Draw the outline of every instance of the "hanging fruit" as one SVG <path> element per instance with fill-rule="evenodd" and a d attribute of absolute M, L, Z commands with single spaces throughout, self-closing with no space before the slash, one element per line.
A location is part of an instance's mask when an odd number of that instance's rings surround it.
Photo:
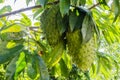
<path fill-rule="evenodd" d="M 48 43 L 51 47 L 52 49 L 50 53 L 49 51 L 49 57 L 47 61 L 49 67 L 53 66 L 61 59 L 63 52 L 65 48 L 64 47 L 64 35 L 63 35 L 65 31 L 65 27 L 63 23 L 63 19 L 61 15 L 59 5 L 53 5 L 52 7 L 45 9 L 41 15 L 40 20 L 41 23 L 41 27 Z"/>
<path fill-rule="evenodd" d="M 70 27 L 68 27 L 68 31 L 66 33 L 67 44 L 68 50 L 68 54 L 70 54 L 72 58 L 72 60 L 81 70 L 86 71 L 89 69 L 94 61 L 95 57 L 95 52 L 96 46 L 94 45 L 96 45 L 95 41 L 96 43 L 95 39 L 96 40 L 94 36 L 94 33 L 98 31 L 94 31 L 97 29 L 95 24 L 92 18 L 92 15 L 90 11 L 81 7 L 79 7 L 75 8 L 73 11 L 69 11 L 72 13 L 69 13 L 73 15 L 72 16 L 70 15 L 69 17 Z M 72 19 L 75 21 L 71 22 L 71 20 Z"/>
<path fill-rule="evenodd" d="M 62 38 L 62 34 L 64 31 L 62 33 L 60 29 L 65 28 L 63 26 L 65 25 L 62 25 L 62 16 L 60 14 L 59 6 L 57 5 L 53 5 L 53 6 L 49 8 L 44 10 L 40 18 L 41 26 L 42 29 L 45 34 L 45 36 L 49 44 L 53 47 L 60 42 Z"/>

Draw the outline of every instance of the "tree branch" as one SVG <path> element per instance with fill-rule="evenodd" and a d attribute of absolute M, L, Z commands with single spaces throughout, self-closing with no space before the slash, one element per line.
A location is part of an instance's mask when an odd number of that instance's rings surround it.
<path fill-rule="evenodd" d="M 90 10 L 95 7 L 99 5 L 101 3 L 97 3 L 95 4 L 89 8 L 88 9 Z"/>
<path fill-rule="evenodd" d="M 40 5 L 36 5 L 38 6 L 33 6 L 26 8 L 25 8 L 18 10 L 8 13 L 7 13 L 0 15 L 0 18 L 11 15 L 15 14 L 26 11 L 37 8 L 41 8 L 43 6 Z M 54 1 L 56 2 L 51 2 L 46 5 L 53 5 L 58 3 L 60 1 Z"/>

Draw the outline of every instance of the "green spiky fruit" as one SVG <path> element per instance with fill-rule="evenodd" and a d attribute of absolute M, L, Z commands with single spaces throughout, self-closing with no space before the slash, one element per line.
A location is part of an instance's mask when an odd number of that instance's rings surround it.
<path fill-rule="evenodd" d="M 81 42 L 81 38 L 80 29 L 78 29 L 72 32 L 69 30 L 66 34 L 67 43 L 68 49 L 68 53 L 72 56 L 74 57 L 75 54 L 79 53 L 79 49 L 81 45 L 80 46 Z"/>
<path fill-rule="evenodd" d="M 61 39 L 62 34 L 60 32 L 59 28 L 63 26 L 62 24 L 61 26 L 62 22 L 61 23 L 62 16 L 60 15 L 58 17 L 58 13 L 59 15 L 60 13 L 59 6 L 57 5 L 53 5 L 51 8 L 47 9 L 44 10 L 40 18 L 41 26 L 42 29 L 45 34 L 45 36 L 48 42 L 51 46 L 56 46 L 54 45 L 58 44 Z M 59 18 L 59 19 L 56 18 L 60 17 Z"/>
<path fill-rule="evenodd" d="M 81 47 L 80 47 L 78 55 L 75 56 L 77 57 L 74 57 L 75 61 L 75 62 L 80 69 L 84 71 L 88 70 L 91 66 L 95 58 L 95 39 L 93 38 L 91 39 L 86 43 L 81 45 Z"/>
<path fill-rule="evenodd" d="M 41 25 L 41 27 L 44 33 L 47 40 L 47 41 L 51 47 L 51 51 L 48 53 L 47 58 L 48 56 L 47 61 L 47 65 L 49 68 L 53 66 L 57 63 L 58 63 L 61 58 L 64 51 L 64 43 L 63 34 L 65 31 L 65 29 L 61 14 L 60 15 L 60 10 L 59 5 L 53 5 L 53 6 L 47 9 L 45 9 L 41 15 L 40 19 Z"/>
<path fill-rule="evenodd" d="M 68 53 L 72 56 L 72 60 L 81 70 L 86 71 L 90 68 L 92 63 L 93 63 L 95 56 L 95 40 L 96 39 L 92 38 L 87 42 L 88 43 L 82 44 L 81 40 L 82 38 L 80 33 L 80 29 L 78 29 L 72 32 L 68 31 L 66 34 L 67 42 L 68 49 Z"/>
<path fill-rule="evenodd" d="M 75 8 L 73 12 L 69 12 L 72 14 L 69 17 L 69 25 L 68 30 L 66 34 L 67 44 L 68 49 L 68 53 L 71 55 L 72 59 L 72 60 L 81 70 L 85 71 L 89 70 L 90 67 L 94 60 L 95 56 L 95 39 L 91 37 L 95 36 L 94 35 L 95 30 L 96 32 L 96 26 L 92 18 L 92 14 L 91 11 L 88 10 L 81 7 L 77 7 L 79 8 Z M 76 9 L 80 15 L 76 16 Z"/>

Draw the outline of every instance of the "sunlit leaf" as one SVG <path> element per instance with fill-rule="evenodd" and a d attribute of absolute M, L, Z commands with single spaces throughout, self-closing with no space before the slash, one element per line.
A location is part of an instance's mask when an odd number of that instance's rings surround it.
<path fill-rule="evenodd" d="M 8 42 L 6 47 L 9 49 L 15 47 L 16 45 L 16 43 L 12 41 Z"/>
<path fill-rule="evenodd" d="M 54 67 L 54 76 L 57 77 L 61 76 L 61 71 L 60 64 L 58 62 Z"/>
<path fill-rule="evenodd" d="M 92 65 L 92 71 L 94 75 L 96 71 L 96 67 L 94 63 Z"/>
<path fill-rule="evenodd" d="M 4 1 L 5 0 L 0 0 L 0 3 L 3 3 Z"/>
<path fill-rule="evenodd" d="M 40 26 L 40 22 L 35 22 L 34 25 L 36 26 Z"/>
<path fill-rule="evenodd" d="M 106 0 L 98 0 L 100 4 L 107 5 L 107 4 Z"/>
<path fill-rule="evenodd" d="M 21 14 L 23 18 L 21 18 L 20 22 L 22 23 L 27 27 L 31 26 L 32 23 L 31 20 L 26 14 L 23 13 Z"/>
<path fill-rule="evenodd" d="M 20 32 L 22 29 L 22 25 L 18 24 L 12 24 L 14 25 L 9 25 L 7 29 L 2 30 L 1 33 L 12 32 Z"/>
<path fill-rule="evenodd" d="M 16 68 L 17 66 L 16 71 L 14 77 L 15 80 L 19 77 L 18 76 L 23 69 L 25 68 L 26 64 L 25 57 L 25 53 L 23 52 L 21 52 L 19 56 L 18 61 L 16 63 Z"/>
<path fill-rule="evenodd" d="M 40 11 L 41 13 L 43 9 L 41 8 L 36 11 L 35 12 L 33 16 L 33 18 L 37 18 L 40 17 Z"/>
<path fill-rule="evenodd" d="M 0 21 L 0 27 L 4 26 L 3 25 L 2 21 Z"/>
<path fill-rule="evenodd" d="M 62 58 L 64 61 L 64 62 L 69 70 L 73 69 L 72 68 L 72 62 L 70 56 L 66 53 L 64 53 L 62 57 Z"/>
<path fill-rule="evenodd" d="M 64 51 L 64 47 L 62 43 L 60 41 L 60 43 L 56 45 L 54 49 L 52 50 L 48 60 L 49 61 L 48 66 L 49 67 L 51 67 L 58 63 L 60 60 Z"/>

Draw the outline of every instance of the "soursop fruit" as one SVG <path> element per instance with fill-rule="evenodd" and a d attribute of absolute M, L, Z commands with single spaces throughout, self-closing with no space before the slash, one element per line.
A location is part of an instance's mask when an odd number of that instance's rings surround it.
<path fill-rule="evenodd" d="M 96 39 L 92 38 L 86 43 L 81 45 L 80 49 L 79 47 L 79 51 L 78 56 L 77 54 L 75 58 L 74 56 L 75 62 L 80 69 L 84 71 L 90 70 L 89 69 L 94 61 L 95 59 L 95 48 L 96 48 L 95 44 L 95 40 Z"/>
<path fill-rule="evenodd" d="M 67 45 L 68 50 L 68 54 L 72 57 L 72 61 L 82 70 L 85 71 L 89 70 L 91 66 L 95 59 L 95 55 L 96 43 L 94 35 L 95 31 L 95 27 L 96 27 L 94 22 L 92 18 L 92 15 L 90 11 L 83 8 L 75 8 L 77 9 L 79 14 L 82 14 L 80 15 L 77 17 L 76 15 L 76 18 L 73 24 L 71 25 L 75 24 L 75 25 L 71 27 L 75 29 L 72 29 L 73 31 L 70 30 L 70 26 L 69 24 L 68 29 L 66 33 Z M 81 23 L 76 25 L 77 22 Z M 71 13 L 75 15 L 77 14 L 75 13 Z M 83 17 L 81 19 L 81 16 L 85 16 Z M 85 12 L 85 15 L 82 15 L 84 14 Z M 79 26 L 77 27 L 76 27 L 74 26 Z M 72 17 L 71 15 L 70 17 Z M 80 26 L 82 27 L 78 27 Z"/>
<path fill-rule="evenodd" d="M 68 48 L 68 52 L 73 58 L 75 54 L 79 53 L 79 49 L 81 45 L 81 38 L 80 29 L 78 29 L 72 32 L 69 30 L 66 34 L 67 44 Z"/>
<path fill-rule="evenodd" d="M 41 27 L 44 33 L 48 43 L 53 47 L 57 44 L 63 39 L 61 39 L 62 37 L 62 33 L 65 31 L 61 32 L 59 31 L 61 31 L 60 28 L 61 30 L 64 26 L 62 22 L 62 17 L 60 13 L 59 5 L 53 5 L 52 7 L 45 9 L 41 15 L 40 19 L 41 25 Z"/>
<path fill-rule="evenodd" d="M 89 69 L 91 66 L 95 58 L 95 51 L 96 45 L 95 47 L 96 42 L 95 44 L 95 39 L 93 38 L 90 39 L 87 43 L 83 44 L 81 43 L 80 30 L 79 29 L 77 30 L 73 31 L 75 32 L 67 33 L 66 35 L 67 41 L 68 51 L 68 55 L 69 53 L 72 58 L 72 60 L 81 70 L 85 71 L 89 70 Z"/>
<path fill-rule="evenodd" d="M 47 62 L 46 62 L 48 67 L 52 67 L 53 66 L 57 63 L 58 63 L 61 58 L 65 48 L 64 45 L 65 45 L 64 42 L 64 37 L 63 35 L 65 31 L 65 27 L 63 21 L 63 19 L 61 15 L 59 5 L 53 5 L 49 8 L 45 9 L 41 15 L 40 20 L 41 26 L 41 30 L 42 28 L 44 35 L 45 33 L 45 37 L 47 41 L 50 46 L 51 50 L 48 54 L 47 56 L 48 58 L 47 57 Z"/>

